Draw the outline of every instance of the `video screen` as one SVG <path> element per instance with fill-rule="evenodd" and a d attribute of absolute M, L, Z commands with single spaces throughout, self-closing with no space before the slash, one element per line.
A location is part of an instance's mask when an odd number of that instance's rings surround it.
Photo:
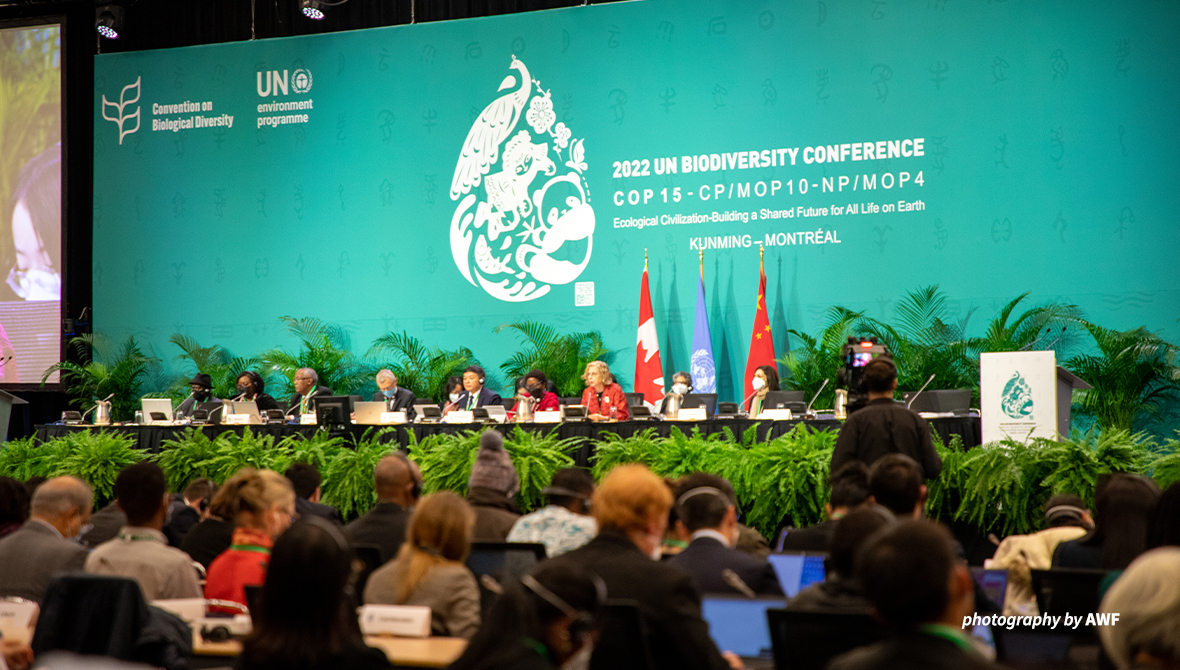
<path fill-rule="evenodd" d="M 47 369 L 59 362 L 61 354 L 62 232 L 61 30 L 58 24 L 0 28 L 0 215 L 0 384 L 38 384 Z M 56 370 L 46 381 L 58 381 Z"/>
<path fill-rule="evenodd" d="M 853 362 L 852 360 L 853 367 L 864 367 L 874 358 L 874 354 L 859 352 L 853 354 Z"/>

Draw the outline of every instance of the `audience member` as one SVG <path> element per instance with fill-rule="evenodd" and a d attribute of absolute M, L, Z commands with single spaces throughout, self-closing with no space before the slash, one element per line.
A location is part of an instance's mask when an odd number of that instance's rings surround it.
<path fill-rule="evenodd" d="M 767 561 L 758 559 L 732 548 L 737 538 L 736 495 L 731 484 L 724 478 L 709 473 L 695 473 L 683 479 L 676 492 L 676 505 L 679 521 L 690 534 L 688 547 L 669 560 L 669 564 L 678 568 L 690 575 L 700 593 L 729 593 L 769 595 L 782 595 L 782 591 L 773 568 Z"/>
<path fill-rule="evenodd" d="M 181 541 L 180 549 L 208 569 L 214 559 L 231 546 L 234 529 L 234 521 L 233 492 L 222 486 L 213 495 L 207 511 L 208 515 L 192 528 Z"/>
<path fill-rule="evenodd" d="M 578 566 L 544 563 L 531 575 L 526 575 L 520 583 L 509 584 L 492 606 L 487 619 L 459 659 L 449 666 L 450 670 L 555 670 L 559 668 L 587 668 L 597 629 L 597 616 L 605 603 L 606 587 L 600 578 Z"/>
<path fill-rule="evenodd" d="M 923 483 L 921 466 L 909 456 L 895 453 L 883 456 L 874 463 L 869 472 L 869 489 L 877 505 L 883 506 L 899 518 L 921 519 L 927 495 L 927 486 Z"/>
<path fill-rule="evenodd" d="M 502 435 L 494 429 L 481 433 L 479 450 L 469 479 L 467 500 L 475 512 L 474 542 L 504 542 L 520 514 L 512 498 L 520 489 L 519 477 L 508 453 L 504 448 Z"/>
<path fill-rule="evenodd" d="M 264 392 L 265 382 L 258 373 L 248 370 L 241 373 L 236 380 L 236 391 L 243 400 L 255 402 L 259 411 L 272 410 L 279 410 L 280 406 L 277 400 Z"/>
<path fill-rule="evenodd" d="M 244 642 L 241 655 L 235 665 L 236 670 L 289 670 L 382 669 L 391 667 L 383 652 L 365 645 L 345 591 L 350 578 L 352 553 L 340 531 L 332 524 L 317 517 L 307 517 L 292 525 L 274 544 L 259 606 L 252 613 L 254 624 L 253 634 Z"/>
<path fill-rule="evenodd" d="M 411 517 L 405 541 L 395 558 L 373 572 L 368 580 L 363 596 L 365 604 L 417 605 L 430 607 L 432 611 L 432 632 L 437 635 L 471 638 L 480 626 L 480 595 L 474 576 L 464 563 L 470 548 L 470 537 L 474 516 L 467 502 L 448 490 L 423 497 Z"/>
<path fill-rule="evenodd" d="M 1097 627 L 1103 646 L 1110 658 L 1119 669 L 1180 668 L 1180 578 L 1180 547 L 1161 547 L 1144 553 L 1133 561 L 1107 592 L 1100 607 L 1100 612 L 1118 614 L 1117 624 Z"/>
<path fill-rule="evenodd" d="M 119 506 L 127 516 L 128 524 L 111 540 L 97 547 L 86 560 L 85 570 L 90 573 L 130 578 L 138 582 L 147 600 L 186 598 L 200 598 L 202 594 L 191 558 L 180 550 L 169 546 L 162 530 L 170 502 L 164 473 L 154 461 L 145 461 L 126 467 L 115 479 L 115 492 Z"/>
<path fill-rule="evenodd" d="M 1180 546 L 1180 482 L 1175 482 L 1164 491 L 1159 500 L 1154 514 L 1149 525 L 1148 547 L 1152 548 L 1164 546 Z"/>
<path fill-rule="evenodd" d="M 342 524 L 342 518 L 338 510 L 332 506 L 320 503 L 322 492 L 321 488 L 322 478 L 320 473 L 313 465 L 306 463 L 295 463 L 287 468 L 284 475 L 291 483 L 296 495 L 295 509 L 298 516 L 318 516 L 338 524 Z"/>
<path fill-rule="evenodd" d="M 1050 498 L 1045 506 L 1046 529 L 1029 535 L 1015 535 L 1005 538 L 996 550 L 994 556 L 984 564 L 987 568 L 1008 570 L 1008 582 L 1004 599 L 1003 614 L 1010 616 L 1034 615 L 1039 613 L 1031 580 L 1031 569 L 1050 569 L 1055 549 L 1061 542 L 1078 539 L 1087 533 L 1093 526 L 1090 515 L 1081 498 L 1073 494 L 1059 494 Z"/>
<path fill-rule="evenodd" d="M 868 613 L 872 608 L 854 574 L 854 559 L 861 546 L 876 532 L 895 523 L 895 518 L 881 507 L 855 509 L 835 522 L 835 529 L 831 538 L 829 558 L 825 561 L 825 581 L 803 588 L 788 604 L 788 609 L 802 609 L 814 611 Z"/>
<path fill-rule="evenodd" d="M 892 630 L 892 636 L 884 641 L 854 650 L 836 658 L 828 666 L 829 670 L 892 670 L 898 668 L 969 670 L 996 667 L 979 653 L 971 640 L 963 631 L 963 619 L 973 614 L 975 602 L 973 580 L 966 565 L 958 560 L 950 533 L 937 523 L 921 520 L 907 520 L 874 535 L 856 555 L 855 574 L 877 615 Z"/>
<path fill-rule="evenodd" d="M 119 507 L 116 500 L 112 500 L 111 502 L 92 515 L 89 521 L 89 528 L 79 536 L 79 541 L 83 546 L 92 549 L 114 538 L 122 527 L 127 526 L 127 517 Z"/>
<path fill-rule="evenodd" d="M 212 394 L 212 382 L 210 374 L 198 373 L 190 381 L 190 394 L 176 409 L 173 414 L 177 418 L 190 417 L 199 403 L 212 402 L 219 402 L 221 400 Z"/>
<path fill-rule="evenodd" d="M 548 497 L 549 504 L 541 509 L 517 519 L 506 539 L 510 542 L 540 543 L 545 545 L 547 556 L 552 558 L 588 543 L 598 532 L 597 522 L 590 515 L 592 498 L 595 488 L 594 479 L 587 470 L 580 468 L 564 468 L 555 473 L 549 486 L 541 491 Z"/>
<path fill-rule="evenodd" d="M 24 484 L 30 500 L 30 502 L 37 488 L 49 478 L 42 476 L 33 476 L 26 480 Z"/>
<path fill-rule="evenodd" d="M 738 550 L 758 558 L 763 559 L 770 555 L 771 549 L 766 538 L 761 535 L 758 531 L 740 522 L 737 524 L 738 538 L 735 548 Z"/>
<path fill-rule="evenodd" d="M 462 397 L 464 390 L 464 386 L 462 377 L 457 375 L 451 375 L 447 381 L 444 396 L 439 405 L 444 414 L 450 411 L 458 408 L 458 401 Z"/>
<path fill-rule="evenodd" d="M 825 504 L 826 521 L 807 528 L 790 530 L 783 539 L 782 549 L 793 551 L 828 551 L 829 545 L 838 521 L 854 509 L 870 501 L 871 497 L 868 482 L 868 468 L 859 461 L 852 461 L 844 465 L 830 476 L 831 491 L 829 502 Z"/>
<path fill-rule="evenodd" d="M 0 539 L 20 528 L 29 519 L 29 508 L 30 496 L 23 483 L 8 477 L 0 477 Z"/>
<path fill-rule="evenodd" d="M 586 407 L 588 418 L 593 421 L 607 421 L 611 420 L 626 421 L 629 417 L 629 407 L 624 393 L 620 385 L 616 383 L 608 365 L 603 361 L 598 360 L 589 362 L 581 378 L 587 383 L 581 399 L 581 404 Z"/>
<path fill-rule="evenodd" d="M 201 477 L 194 480 L 187 485 L 183 493 L 176 494 L 171 502 L 169 518 L 163 530 L 171 546 L 179 547 L 187 533 L 204 518 L 208 517 L 208 510 L 210 502 L 218 487 L 209 478 Z"/>
<path fill-rule="evenodd" d="M 673 497 L 664 482 L 641 464 L 618 466 L 607 475 L 593 496 L 593 512 L 601 531 L 589 544 L 548 561 L 547 566 L 580 566 L 600 576 L 606 585 L 608 598 L 635 601 L 645 625 L 647 646 L 656 669 L 680 669 L 741 667 L 740 659 L 733 654 L 721 655 L 709 636 L 708 626 L 701 617 L 700 597 L 689 576 L 678 569 L 658 562 L 660 547 Z M 603 635 L 598 647 L 611 647 L 615 657 L 642 658 L 642 649 L 629 648 L 630 640 Z"/>
<path fill-rule="evenodd" d="M 71 540 L 89 520 L 92 502 L 92 492 L 84 482 L 72 477 L 59 477 L 47 481 L 38 488 L 32 497 L 30 519 L 0 541 L 0 597 L 12 596 L 40 602 L 52 577 L 59 573 L 82 570 L 88 553 L 85 548 Z"/>
<path fill-rule="evenodd" d="M 1095 495 L 1094 529 L 1077 540 L 1064 541 L 1058 544 L 1053 554 L 1052 567 L 1115 570 L 1125 569 L 1133 559 L 1147 549 L 1148 527 L 1160 495 L 1159 487 L 1149 478 L 1139 475 L 1119 473 L 1100 480 Z"/>
<path fill-rule="evenodd" d="M 369 512 L 345 526 L 343 531 L 352 546 L 364 545 L 377 546 L 380 550 L 382 564 L 393 559 L 404 542 L 411 511 L 421 494 L 422 480 L 416 465 L 398 452 L 381 459 L 374 468 L 374 484 L 378 502 Z"/>
<path fill-rule="evenodd" d="M 863 381 L 868 397 L 868 404 L 850 415 L 840 430 L 831 460 L 831 471 L 835 472 L 846 462 L 860 460 L 870 467 L 880 458 L 887 454 L 901 453 L 918 462 L 922 479 L 935 479 L 942 472 L 942 462 L 934 447 L 928 422 L 905 406 L 894 401 L 893 396 L 897 386 L 897 369 L 890 357 L 877 357 L 865 365 Z"/>
<path fill-rule="evenodd" d="M 231 546 L 214 560 L 208 568 L 205 590 L 205 598 L 232 601 L 246 606 L 245 586 L 263 584 L 274 540 L 283 533 L 291 523 L 295 514 L 295 495 L 289 480 L 273 471 L 244 468 L 223 484 L 223 490 L 228 491 L 227 503 L 231 511 L 235 526 Z"/>

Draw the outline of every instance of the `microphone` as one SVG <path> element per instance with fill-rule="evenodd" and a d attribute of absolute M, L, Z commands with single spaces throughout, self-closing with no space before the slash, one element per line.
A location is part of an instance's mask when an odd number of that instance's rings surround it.
<path fill-rule="evenodd" d="M 748 402 L 762 389 L 755 389 L 750 395 L 746 396 L 741 403 L 740 407 L 745 407 L 747 402 Z"/>
<path fill-rule="evenodd" d="M 1052 329 L 1050 328 L 1046 328 L 1046 331 L 1024 346 L 1016 351 L 1025 351 L 1039 342 L 1045 337 L 1051 333 Z"/>
<path fill-rule="evenodd" d="M 756 593 L 744 582 L 736 572 L 729 568 L 725 568 L 721 573 L 721 575 L 726 584 L 733 588 L 747 598 L 754 599 L 757 597 Z"/>
<path fill-rule="evenodd" d="M 919 390 L 919 391 L 912 396 L 906 406 L 908 410 L 912 404 L 917 397 L 923 392 L 932 381 L 935 377 L 935 374 L 931 374 L 927 381 Z"/>
<path fill-rule="evenodd" d="M 1066 332 L 1067 328 L 1066 326 L 1063 326 L 1061 331 L 1055 339 L 1050 342 L 1050 344 L 1043 348 L 1046 350 L 1052 349 L 1054 345 L 1055 345 L 1059 342 Z"/>
<path fill-rule="evenodd" d="M 830 379 L 825 379 L 824 382 L 808 404 L 805 410 L 804 415 L 809 414 L 812 406 L 820 394 L 826 386 L 829 383 Z"/>

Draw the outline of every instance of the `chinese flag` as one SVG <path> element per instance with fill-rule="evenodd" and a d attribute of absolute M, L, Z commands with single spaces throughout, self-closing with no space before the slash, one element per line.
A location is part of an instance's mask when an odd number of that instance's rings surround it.
<path fill-rule="evenodd" d="M 766 303 L 766 277 L 763 263 L 760 257 L 760 277 L 757 301 L 757 307 L 748 358 L 746 366 L 744 382 L 744 398 L 750 396 L 754 391 L 751 381 L 757 368 L 764 365 L 775 366 L 775 352 Z"/>
<path fill-rule="evenodd" d="M 651 305 L 646 258 L 645 267 L 642 275 L 637 344 L 634 391 L 643 394 L 646 403 L 653 406 L 658 405 L 664 396 L 664 384 L 658 338 Z"/>

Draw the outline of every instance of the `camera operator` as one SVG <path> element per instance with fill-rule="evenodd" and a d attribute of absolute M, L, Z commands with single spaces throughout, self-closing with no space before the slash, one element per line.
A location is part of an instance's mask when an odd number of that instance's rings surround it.
<path fill-rule="evenodd" d="M 858 460 L 869 466 L 885 454 L 900 453 L 909 456 L 922 466 L 925 479 L 937 478 L 942 470 L 942 463 L 933 446 L 929 424 L 914 412 L 892 399 L 897 386 L 897 369 L 891 358 L 879 355 L 864 367 L 863 383 L 869 400 L 864 408 L 851 414 L 839 432 L 830 467 L 833 473 L 847 462 Z"/>

